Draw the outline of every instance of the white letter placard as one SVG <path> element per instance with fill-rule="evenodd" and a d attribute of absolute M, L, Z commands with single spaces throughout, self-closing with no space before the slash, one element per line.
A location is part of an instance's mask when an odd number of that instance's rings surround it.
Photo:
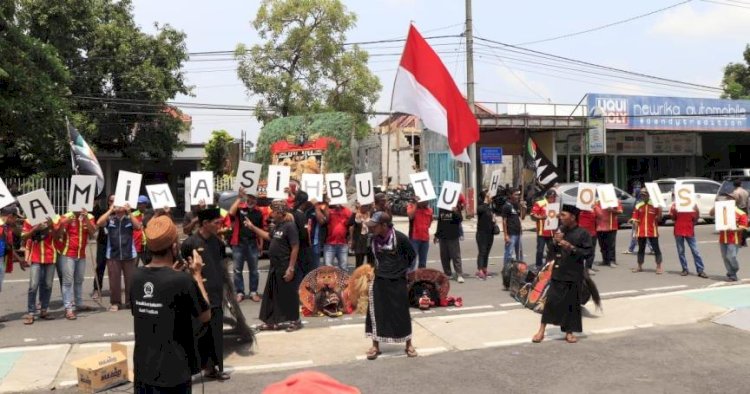
<path fill-rule="evenodd" d="M 355 174 L 355 181 L 357 197 L 357 201 L 362 205 L 366 205 L 374 203 L 374 193 L 372 172 L 367 172 L 369 173 Z"/>
<path fill-rule="evenodd" d="M 191 208 L 190 191 L 191 184 L 190 177 L 186 177 L 184 181 L 184 192 L 185 212 L 191 212 Z"/>
<path fill-rule="evenodd" d="M 546 213 L 547 217 L 544 224 L 544 229 L 553 231 L 557 229 L 559 220 L 558 216 L 560 208 L 560 203 L 551 203 L 547 204 L 546 209 Z"/>
<path fill-rule="evenodd" d="M 33 226 L 44 222 L 49 218 L 54 218 L 56 215 L 54 208 L 49 198 L 44 189 L 39 189 L 17 197 L 17 199 L 30 224 Z"/>
<path fill-rule="evenodd" d="M 90 212 L 93 210 L 94 201 L 96 196 L 96 185 L 97 177 L 88 175 L 72 175 L 71 180 L 68 201 L 68 210 L 71 212 L 77 212 L 85 209 Z"/>
<path fill-rule="evenodd" d="M 320 203 L 323 199 L 324 183 L 324 175 L 320 174 L 303 173 L 300 182 L 300 189 L 308 194 L 308 198 L 310 201 L 314 200 Z"/>
<path fill-rule="evenodd" d="M 666 208 L 666 204 L 663 196 L 657 184 L 652 182 L 645 182 L 645 186 L 649 194 L 650 201 L 652 206 Z"/>
<path fill-rule="evenodd" d="M 15 198 L 13 197 L 5 184 L 1 178 L 0 181 L 0 208 L 2 208 L 14 202 L 15 202 Z"/>
<path fill-rule="evenodd" d="M 597 191 L 599 198 L 600 205 L 603 209 L 616 208 L 618 207 L 618 201 L 613 184 L 606 184 L 604 185 L 597 185 Z"/>
<path fill-rule="evenodd" d="M 190 197 L 191 201 L 196 201 L 204 200 L 207 205 L 213 205 L 214 201 L 214 176 L 212 171 L 193 171 L 190 173 L 191 185 L 191 192 Z"/>
<path fill-rule="evenodd" d="M 151 202 L 152 207 L 155 209 L 160 209 L 168 207 L 172 208 L 176 207 L 176 203 L 170 189 L 168 184 L 157 184 L 155 185 L 147 185 L 146 189 Z"/>
<path fill-rule="evenodd" d="M 344 173 L 334 173 L 332 174 L 326 174 L 325 177 L 327 193 L 329 200 L 329 205 L 336 205 L 347 204 L 348 201 L 345 189 L 345 182 L 346 182 Z"/>
<path fill-rule="evenodd" d="M 577 196 L 576 207 L 581 210 L 589 211 L 593 211 L 593 207 L 595 203 L 596 197 L 596 185 L 589 183 L 579 183 Z"/>
<path fill-rule="evenodd" d="M 272 199 L 284 199 L 288 198 L 285 188 L 289 187 L 290 177 L 290 167 L 286 166 L 273 165 L 269 165 L 268 174 L 267 196 Z"/>
<path fill-rule="evenodd" d="M 497 170 L 492 172 L 489 189 L 489 193 L 490 197 L 495 197 L 497 193 L 497 190 L 500 185 L 500 181 L 502 174 L 502 170 Z"/>
<path fill-rule="evenodd" d="M 694 212 L 694 209 L 697 204 L 697 199 L 695 193 L 695 184 L 688 184 L 682 183 L 679 185 L 674 187 L 674 204 L 675 202 L 677 212 Z"/>
<path fill-rule="evenodd" d="M 239 161 L 237 172 L 232 189 L 238 192 L 240 187 L 243 187 L 246 193 L 252 195 L 257 195 L 257 191 L 261 173 L 262 165 L 260 164 L 244 161 Z"/>
<path fill-rule="evenodd" d="M 461 189 L 461 184 L 449 181 L 443 181 L 442 187 L 440 195 L 437 203 L 437 207 L 441 209 L 451 210 L 455 207 L 458 202 L 459 197 Z"/>
<path fill-rule="evenodd" d="M 419 199 L 419 201 L 426 201 L 436 199 L 435 191 L 428 172 L 424 171 L 425 172 L 421 172 L 409 175 L 410 177 L 411 183 L 414 189 L 415 193 Z"/>
<path fill-rule="evenodd" d="M 123 171 L 119 171 L 116 187 L 114 205 L 116 207 L 123 207 L 127 204 L 132 208 L 136 208 L 142 179 L 142 174 Z"/>
<path fill-rule="evenodd" d="M 736 217 L 736 204 L 734 200 L 727 200 L 725 201 L 716 201 L 714 210 L 715 214 L 715 227 L 717 231 L 733 230 L 737 230 Z"/>

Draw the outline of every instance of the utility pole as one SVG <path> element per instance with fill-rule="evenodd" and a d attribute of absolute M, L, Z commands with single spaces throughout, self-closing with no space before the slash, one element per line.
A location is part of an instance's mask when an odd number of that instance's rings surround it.
<path fill-rule="evenodd" d="M 472 7 L 471 0 L 465 0 L 466 13 L 465 34 L 467 51 L 466 56 L 467 82 L 467 100 L 472 114 L 475 114 L 474 77 L 473 50 L 473 37 L 472 14 Z M 468 147 L 468 154 L 470 161 L 468 168 L 468 187 L 471 189 L 467 191 L 471 193 L 468 197 L 473 203 L 475 208 L 478 204 L 477 197 L 477 175 L 476 144 L 474 143 Z"/>

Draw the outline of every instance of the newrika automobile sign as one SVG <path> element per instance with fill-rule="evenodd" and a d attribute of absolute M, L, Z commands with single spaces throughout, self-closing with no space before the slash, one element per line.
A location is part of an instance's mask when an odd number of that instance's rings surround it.
<path fill-rule="evenodd" d="M 733 100 L 671 97 L 639 96 L 600 94 L 588 94 L 587 102 L 590 115 L 594 113 L 594 109 L 599 108 L 606 120 L 606 129 L 684 130 L 709 131 L 750 131 L 750 100 Z"/>

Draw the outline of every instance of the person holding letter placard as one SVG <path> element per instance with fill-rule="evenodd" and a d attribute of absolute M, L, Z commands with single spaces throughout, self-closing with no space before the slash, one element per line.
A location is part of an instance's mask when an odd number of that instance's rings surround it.
<path fill-rule="evenodd" d="M 237 198 L 228 211 L 231 222 L 231 233 L 229 241 L 232 251 L 234 278 L 234 285 L 236 293 L 237 302 L 241 302 L 245 297 L 245 284 L 243 274 L 243 269 L 246 262 L 248 269 L 248 282 L 250 299 L 255 302 L 260 302 L 262 298 L 258 295 L 259 279 L 258 263 L 260 246 L 260 240 L 255 233 L 247 228 L 244 223 L 247 218 L 257 227 L 263 227 L 263 215 L 257 207 L 257 200 L 254 195 L 246 193 L 244 188 L 240 187 Z"/>
<path fill-rule="evenodd" d="M 731 212 L 717 212 L 715 207 L 710 210 L 711 217 L 716 217 L 717 213 L 723 218 L 725 214 L 727 219 L 722 221 L 726 224 L 731 220 L 735 221 L 735 230 L 725 230 L 719 231 L 719 244 L 722 257 L 727 273 L 727 282 L 734 282 L 738 280 L 737 272 L 739 271 L 739 265 L 737 257 L 742 240 L 742 236 L 743 230 L 747 230 L 748 226 L 748 217 L 746 213 L 735 206 L 734 216 Z M 736 195 L 728 193 L 724 193 L 720 196 L 724 200 L 734 200 Z"/>
<path fill-rule="evenodd" d="M 136 267 L 137 255 L 134 242 L 134 231 L 142 228 L 140 222 L 132 219 L 130 207 L 126 204 L 122 207 L 116 207 L 113 200 L 108 211 L 103 214 L 97 222 L 97 226 L 106 230 L 108 236 L 106 253 L 110 292 L 110 311 L 115 312 L 122 308 L 122 280 L 124 276 L 126 300 L 129 300 L 132 275 Z"/>
<path fill-rule="evenodd" d="M 616 238 L 619 227 L 618 216 L 623 210 L 622 205 L 618 199 L 617 207 L 611 208 L 602 208 L 601 200 L 597 200 L 594 207 L 594 211 L 596 218 L 596 230 L 602 256 L 602 266 L 608 266 L 613 268 L 617 267 L 616 258 Z"/>
<path fill-rule="evenodd" d="M 523 255 L 521 242 L 522 230 L 521 220 L 525 219 L 527 211 L 527 206 L 525 201 L 521 201 L 521 192 L 517 189 L 512 190 L 509 198 L 502 207 L 501 210 L 505 247 L 503 264 L 505 270 L 511 263 L 514 257 L 517 262 L 523 260 Z"/>
<path fill-rule="evenodd" d="M 479 200 L 480 204 L 477 208 L 477 227 L 475 236 L 478 250 L 477 265 L 477 272 L 475 276 L 482 280 L 487 279 L 489 275 L 487 271 L 489 255 L 494 241 L 494 230 L 496 227 L 495 218 L 490 206 L 491 199 L 487 191 L 484 190 L 479 193 Z"/>
<path fill-rule="evenodd" d="M 439 242 L 440 258 L 444 273 L 449 277 L 453 277 L 451 266 L 451 261 L 455 270 L 455 278 L 458 283 L 464 283 L 462 267 L 461 252 L 459 239 L 461 235 L 460 232 L 460 227 L 463 219 L 460 213 L 460 208 L 457 204 L 452 210 L 440 209 L 438 215 L 438 220 L 437 229 L 434 236 L 434 244 Z"/>
<path fill-rule="evenodd" d="M 414 196 L 407 206 L 407 216 L 409 219 L 409 236 L 413 248 L 417 255 L 416 266 L 411 269 L 426 268 L 430 237 L 429 232 L 430 226 L 433 219 L 433 210 L 429 206 L 429 201 L 418 201 Z"/>
<path fill-rule="evenodd" d="M 69 212 L 63 215 L 61 222 L 61 230 L 66 234 L 64 246 L 60 252 L 62 256 L 59 261 L 62 266 L 63 279 L 62 283 L 63 289 L 63 302 L 66 313 L 66 320 L 76 320 L 75 312 L 90 310 L 83 303 L 83 286 L 86 263 L 86 247 L 89 239 L 96 231 L 93 215 L 89 214 L 86 209 L 76 212 Z"/>
<path fill-rule="evenodd" d="M 685 253 L 685 244 L 686 242 L 692 253 L 698 276 L 704 278 L 708 278 L 704 271 L 704 266 L 702 258 L 698 249 L 697 242 L 695 237 L 694 228 L 699 218 L 699 209 L 696 203 L 691 212 L 678 212 L 675 193 L 673 191 L 673 202 L 670 209 L 670 217 L 674 219 L 674 233 L 678 256 L 682 269 L 681 275 L 686 276 L 689 274 L 688 265 Z"/>
<path fill-rule="evenodd" d="M 372 256 L 370 248 L 370 237 L 366 223 L 369 219 L 371 215 L 371 204 L 361 205 L 357 203 L 356 211 L 350 217 L 348 224 L 350 232 L 349 236 L 350 242 L 349 248 L 355 253 L 355 267 L 360 267 L 365 261 L 365 257 L 367 260 L 367 264 L 373 265 Z"/>
<path fill-rule="evenodd" d="M 22 238 L 25 242 L 28 258 L 31 264 L 30 269 L 30 277 L 28 293 L 27 313 L 24 317 L 24 324 L 33 324 L 36 310 L 36 296 L 38 290 L 41 307 L 39 317 L 44 320 L 53 320 L 48 312 L 48 308 L 51 296 L 57 256 L 57 252 L 54 245 L 54 240 L 58 238 L 61 229 L 59 216 L 54 218 L 48 218 L 46 222 L 32 226 L 27 218 L 23 223 Z"/>
<path fill-rule="evenodd" d="M 13 269 L 13 262 L 18 261 L 22 270 L 28 267 L 28 263 L 18 253 L 15 243 L 15 235 L 13 230 L 16 226 L 16 222 L 19 217 L 16 205 L 11 205 L 2 208 L 0 211 L 0 293 L 2 289 L 3 280 L 6 273 L 11 273 Z"/>
<path fill-rule="evenodd" d="M 537 240 L 536 259 L 535 263 L 537 268 L 542 268 L 544 261 L 544 254 L 546 248 L 548 259 L 551 257 L 550 251 L 554 229 L 545 229 L 545 222 L 547 218 L 547 205 L 551 203 L 555 203 L 557 198 L 557 193 L 554 189 L 550 189 L 545 194 L 545 198 L 538 201 L 532 206 L 531 216 L 537 223 Z"/>
<path fill-rule="evenodd" d="M 322 206 L 321 212 L 323 216 L 322 224 L 327 225 L 327 236 L 324 247 L 324 257 L 326 266 L 333 266 L 334 258 L 337 262 L 337 266 L 343 270 L 348 272 L 348 245 L 347 240 L 349 219 L 352 214 L 349 209 L 340 205 Z"/>
<path fill-rule="evenodd" d="M 636 237 L 638 241 L 637 263 L 637 267 L 631 270 L 635 273 L 642 272 L 642 268 L 645 258 L 645 252 L 647 242 L 653 247 L 656 263 L 656 274 L 663 274 L 662 261 L 662 254 L 659 246 L 658 237 L 658 223 L 660 222 L 662 213 L 660 208 L 654 205 L 646 188 L 640 190 L 641 201 L 637 203 L 633 211 L 631 222 L 636 229 Z"/>

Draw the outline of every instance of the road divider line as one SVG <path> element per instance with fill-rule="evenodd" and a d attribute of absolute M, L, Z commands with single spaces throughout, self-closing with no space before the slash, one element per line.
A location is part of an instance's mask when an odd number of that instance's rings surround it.
<path fill-rule="evenodd" d="M 485 317 L 503 315 L 509 313 L 506 311 L 493 311 L 491 312 L 469 313 L 465 314 L 461 314 L 445 316 L 438 316 L 437 318 L 441 320 L 450 320 L 470 318 L 481 317 Z"/>
<path fill-rule="evenodd" d="M 0 353 L 23 352 L 37 351 L 50 350 L 54 350 L 62 348 L 71 345 L 65 344 L 54 344 L 52 345 L 28 346 L 11 347 L 5 348 L 0 349 Z"/>
<path fill-rule="evenodd" d="M 640 292 L 637 290 L 625 290 L 623 291 L 618 291 L 602 293 L 599 295 L 603 297 L 608 296 L 614 296 L 623 295 L 636 294 Z"/>
<path fill-rule="evenodd" d="M 458 307 L 452 307 L 446 308 L 446 310 L 452 312 L 456 311 L 469 310 L 490 309 L 494 308 L 493 307 L 492 305 L 478 305 L 478 306 Z"/>
<path fill-rule="evenodd" d="M 333 330 L 337 330 L 355 328 L 363 328 L 363 323 L 358 323 L 360 324 L 347 324 L 335 325 L 328 327 Z"/>
<path fill-rule="evenodd" d="M 499 304 L 500 307 L 508 307 L 519 306 L 523 306 L 518 302 L 510 302 L 512 303 L 507 303 Z"/>
<path fill-rule="evenodd" d="M 676 285 L 674 286 L 668 286 L 660 287 L 648 288 L 642 290 L 644 291 L 660 291 L 673 290 L 686 288 L 689 286 L 687 285 Z"/>
<path fill-rule="evenodd" d="M 298 361 L 278 363 L 265 364 L 246 366 L 228 367 L 227 370 L 234 372 L 248 372 L 264 370 L 273 369 L 289 369 L 305 367 L 313 366 L 314 362 L 311 360 L 306 360 L 302 361 Z"/>

